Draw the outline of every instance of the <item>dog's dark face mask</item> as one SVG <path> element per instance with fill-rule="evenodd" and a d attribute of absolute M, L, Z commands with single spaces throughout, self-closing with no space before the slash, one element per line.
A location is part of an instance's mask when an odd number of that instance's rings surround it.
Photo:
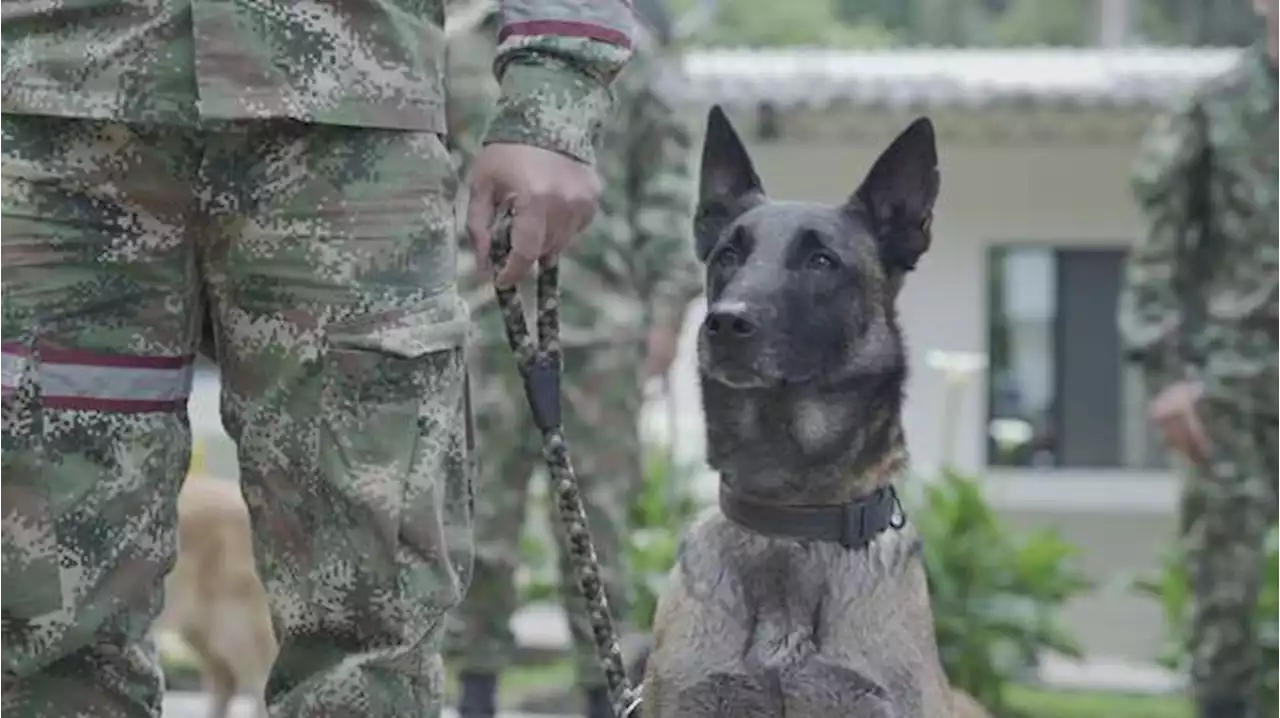
<path fill-rule="evenodd" d="M 894 313 L 894 303 L 904 275 L 929 247 L 929 226 L 939 184 L 933 128 L 927 118 L 915 121 L 883 152 L 857 190 L 840 206 L 769 201 L 743 145 L 724 114 L 715 107 L 709 117 L 702 159 L 699 203 L 695 223 L 696 252 L 706 266 L 708 313 L 699 333 L 699 365 L 704 378 L 734 388 L 775 388 L 798 385 L 835 384 L 865 375 L 900 369 L 906 360 Z"/>

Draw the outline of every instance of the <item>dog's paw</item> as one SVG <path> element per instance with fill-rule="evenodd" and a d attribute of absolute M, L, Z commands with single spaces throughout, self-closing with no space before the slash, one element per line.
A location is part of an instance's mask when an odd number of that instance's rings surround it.
<path fill-rule="evenodd" d="M 782 698 L 777 681 L 763 681 L 754 676 L 717 672 L 696 677 L 695 681 L 664 682 L 660 685 L 649 685 L 643 710 L 648 718 L 775 718 L 786 715 Z"/>
<path fill-rule="evenodd" d="M 886 688 L 873 679 L 850 667 L 816 659 L 809 661 L 784 678 L 786 689 L 785 716 L 811 716 L 818 718 L 829 716 L 846 716 L 850 718 L 896 718 L 898 714 Z"/>

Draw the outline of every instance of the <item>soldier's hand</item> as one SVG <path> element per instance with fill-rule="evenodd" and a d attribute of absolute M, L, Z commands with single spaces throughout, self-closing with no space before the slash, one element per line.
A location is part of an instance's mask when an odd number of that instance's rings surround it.
<path fill-rule="evenodd" d="M 478 255 L 487 258 L 491 241 L 489 230 L 499 206 L 509 202 L 512 210 L 511 252 L 496 281 L 501 288 L 519 283 L 538 259 L 559 254 L 589 224 L 595 213 L 600 192 L 599 178 L 592 167 L 555 152 L 528 145 L 495 143 L 485 146 L 477 155 L 471 169 L 467 229 Z"/>
<path fill-rule="evenodd" d="M 1165 439 L 1175 450 L 1194 463 L 1202 465 L 1207 462 L 1210 451 L 1210 441 L 1198 414 L 1197 406 L 1204 389 L 1199 382 L 1181 381 L 1164 388 L 1149 403 L 1149 413 L 1160 429 Z"/>

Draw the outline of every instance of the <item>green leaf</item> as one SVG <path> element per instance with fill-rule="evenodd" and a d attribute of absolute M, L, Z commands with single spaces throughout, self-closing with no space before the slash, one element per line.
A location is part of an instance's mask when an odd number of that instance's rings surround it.
<path fill-rule="evenodd" d="M 946 469 L 935 481 L 925 483 L 912 515 L 922 537 L 924 562 L 930 590 L 940 656 L 951 682 L 999 714 L 1006 685 L 1023 677 L 1037 657 L 1047 649 L 1078 656 L 1080 646 L 1057 624 L 1061 605 L 1091 587 L 1077 565 L 1078 550 L 1051 531 L 1040 531 L 1019 539 L 988 503 L 980 480 Z"/>

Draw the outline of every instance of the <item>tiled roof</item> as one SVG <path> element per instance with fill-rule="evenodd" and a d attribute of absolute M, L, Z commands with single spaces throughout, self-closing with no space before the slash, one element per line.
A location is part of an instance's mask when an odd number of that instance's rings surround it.
<path fill-rule="evenodd" d="M 683 64 L 691 99 L 733 106 L 753 106 L 767 101 L 781 108 L 816 107 L 847 103 L 891 107 L 948 106 L 980 108 L 1000 104 L 1061 104 L 1079 106 L 1142 106 L 1163 103 L 1229 68 L 1241 50 L 1234 48 L 1161 48 L 1134 48 L 903 49 L 863 51 L 834 51 L 819 49 L 750 50 L 707 50 L 687 52 Z"/>

